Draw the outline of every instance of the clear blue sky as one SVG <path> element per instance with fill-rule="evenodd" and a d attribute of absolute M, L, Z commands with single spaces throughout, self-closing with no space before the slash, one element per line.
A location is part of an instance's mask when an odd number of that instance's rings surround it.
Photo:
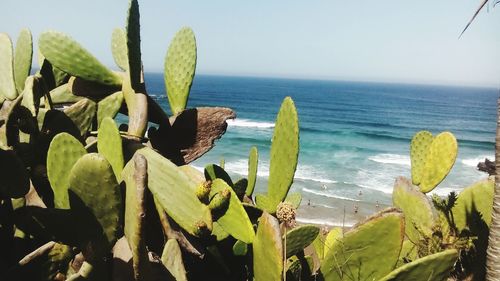
<path fill-rule="evenodd" d="M 141 12 L 143 61 L 146 71 L 162 71 L 164 58 L 169 41 L 181 26 L 191 26 L 196 33 L 198 46 L 198 73 L 214 74 L 357 80 L 500 86 L 500 7 L 484 10 L 463 37 L 459 40 L 458 35 L 479 4 L 479 0 L 363 1 L 329 0 L 307 1 L 291 0 L 287 1 L 267 0 L 243 1 L 228 0 L 202 1 L 176 1 L 145 0 L 139 1 Z M 29 27 L 36 37 L 44 30 L 54 29 L 68 33 L 107 65 L 114 65 L 110 49 L 110 39 L 113 28 L 125 26 L 127 0 L 36 1 L 0 0 L 0 32 L 8 32 L 14 40 L 22 27 Z"/>

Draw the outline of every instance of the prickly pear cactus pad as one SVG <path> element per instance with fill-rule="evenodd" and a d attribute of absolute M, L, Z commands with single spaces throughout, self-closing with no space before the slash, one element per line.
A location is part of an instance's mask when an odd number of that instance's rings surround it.
<path fill-rule="evenodd" d="M 217 165 L 213 164 L 209 164 L 205 166 L 204 172 L 206 180 L 210 180 L 221 179 L 226 182 L 229 186 L 233 186 L 233 183 L 230 177 L 226 172 L 224 169 Z"/>
<path fill-rule="evenodd" d="M 190 180 L 180 168 L 150 148 L 144 147 L 135 152 L 145 156 L 148 162 L 148 187 L 154 196 L 170 217 L 184 229 L 192 235 L 199 236 L 205 231 L 211 231 L 212 227 L 212 219 L 210 211 L 207 206 L 200 202 L 196 195 L 196 190 L 197 184 Z"/>
<path fill-rule="evenodd" d="M 70 172 L 69 181 L 70 189 L 85 205 L 93 214 L 99 223 L 107 239 L 109 249 L 117 241 L 119 232 L 121 229 L 122 215 L 122 195 L 111 166 L 105 158 L 96 153 L 91 153 L 83 156 L 76 162 Z"/>
<path fill-rule="evenodd" d="M 443 132 L 436 136 L 433 140 L 429 149 L 426 159 L 421 181 L 420 186 L 420 190 L 425 193 L 429 192 L 435 188 L 446 176 L 450 171 L 454 164 L 456 159 L 458 147 L 457 142 L 453 134 L 447 132 Z"/>
<path fill-rule="evenodd" d="M 165 61 L 165 82 L 167 95 L 173 116 L 174 115 L 178 114 L 186 108 L 188 98 L 195 72 L 197 56 L 196 43 L 195 36 L 193 32 L 190 28 L 184 27 L 177 32 L 168 49 Z"/>
<path fill-rule="evenodd" d="M 311 225 L 303 225 L 305 226 L 300 226 L 293 229 L 286 234 L 286 257 L 288 258 L 298 253 L 311 244 L 315 240 L 318 235 L 320 230 L 318 227 Z"/>
<path fill-rule="evenodd" d="M 121 86 L 122 80 L 120 76 L 111 71 L 99 62 L 96 58 L 70 37 L 62 33 L 54 31 L 49 31 L 42 33 L 39 39 L 39 46 L 40 50 L 47 60 L 54 66 L 74 76 L 82 78 L 86 80 L 112 86 Z"/>
<path fill-rule="evenodd" d="M 378 280 L 393 270 L 398 260 L 404 236 L 404 221 L 403 214 L 394 209 L 389 209 L 378 213 L 359 224 L 349 231 L 344 234 L 343 238 L 337 241 L 327 253 L 321 267 L 321 271 L 326 281 L 347 280 Z"/>
<path fill-rule="evenodd" d="M 68 195 L 69 183 L 69 172 L 78 159 L 87 153 L 83 145 L 78 140 L 68 133 L 60 133 L 54 137 L 49 147 L 47 155 L 47 175 L 53 191 L 54 193 L 54 206 L 57 208 L 66 209 L 70 208 Z"/>
<path fill-rule="evenodd" d="M 256 236 L 253 245 L 253 260 L 254 280 L 257 281 L 282 280 L 283 266 L 283 248 L 278 220 L 272 216 L 265 212 L 259 219 Z"/>
<path fill-rule="evenodd" d="M 115 62 L 123 71 L 127 71 L 129 66 L 128 65 L 127 39 L 127 37 L 124 29 L 120 28 L 113 29 L 111 46 L 113 57 Z"/>
<path fill-rule="evenodd" d="M 98 102 L 97 111 L 97 119 L 98 125 L 99 127 L 102 121 L 105 117 L 107 117 L 114 118 L 117 114 L 123 102 L 123 93 L 120 91 L 108 96 L 100 101 Z"/>
<path fill-rule="evenodd" d="M 291 205 L 296 209 L 299 208 L 300 204 L 302 200 L 302 196 L 300 192 L 292 192 L 294 193 L 289 193 L 285 199 L 285 202 L 289 203 Z"/>
<path fill-rule="evenodd" d="M 29 76 L 31 69 L 33 50 L 32 36 L 30 30 L 26 29 L 22 29 L 20 33 L 16 43 L 15 51 L 14 56 L 14 75 L 17 92 L 20 93 L 23 91 L 26 78 Z"/>
<path fill-rule="evenodd" d="M 395 182 L 392 198 L 394 206 L 402 210 L 405 216 L 405 232 L 407 236 L 413 243 L 417 243 L 420 238 L 420 231 L 430 235 L 432 232 L 432 227 L 437 217 L 437 215 L 431 202 L 423 193 L 419 191 L 417 187 L 411 184 L 409 180 L 403 177 L 398 177 Z"/>
<path fill-rule="evenodd" d="M 215 196 L 216 193 L 227 189 L 231 192 L 229 200 L 229 204 L 225 212 L 217 221 L 220 226 L 228 233 L 235 238 L 249 244 L 253 242 L 255 235 L 252 224 L 240 201 L 235 193 L 227 183 L 220 179 L 216 179 L 212 181 L 210 196 L 211 197 Z"/>
<path fill-rule="evenodd" d="M 420 131 L 414 135 L 411 141 L 410 148 L 411 168 L 412 182 L 416 185 L 420 184 L 424 168 L 427 155 L 431 144 L 433 139 L 433 137 L 431 133 L 427 131 Z"/>
<path fill-rule="evenodd" d="M 11 100 L 15 99 L 17 97 L 17 93 L 15 84 L 13 66 L 13 49 L 12 42 L 9 36 L 4 33 L 0 33 L 0 100 L 3 100 L 5 98 Z"/>
<path fill-rule="evenodd" d="M 423 280 L 432 281 L 442 281 L 447 280 L 452 269 L 458 258 L 458 252 L 454 248 L 418 259 L 410 263 L 408 263 L 396 269 L 386 276 L 379 280 L 382 281 L 419 281 Z"/>
<path fill-rule="evenodd" d="M 277 205 L 270 197 L 265 194 L 256 194 L 255 199 L 256 206 L 260 209 L 272 214 L 276 213 Z"/>
<path fill-rule="evenodd" d="M 88 131 L 90 130 L 94 116 L 96 115 L 97 107 L 95 102 L 89 99 L 85 98 L 64 109 L 64 113 L 71 119 L 74 124 L 79 130 L 81 136 L 85 136 Z"/>
<path fill-rule="evenodd" d="M 140 20 L 139 5 L 137 0 L 129 0 L 129 6 L 126 27 L 126 41 L 128 57 L 128 72 L 130 76 L 130 80 L 132 88 L 137 92 L 140 88 L 141 81 L 142 63 L 141 59 L 140 36 Z"/>
<path fill-rule="evenodd" d="M 476 211 L 480 213 L 483 220 L 489 226 L 491 222 L 491 216 L 493 207 L 494 185 L 494 178 L 484 180 L 480 181 L 462 190 L 458 196 L 456 203 L 452 209 L 455 224 L 458 230 L 460 231 L 467 227 L 468 221 L 472 219 L 472 213 Z"/>
<path fill-rule="evenodd" d="M 251 196 L 253 193 L 255 186 L 257 177 L 258 159 L 258 152 L 257 147 L 253 146 L 250 151 L 249 153 L 248 166 L 248 184 L 245 193 L 247 196 Z"/>
<path fill-rule="evenodd" d="M 343 231 L 341 227 L 333 227 L 328 233 L 324 239 L 324 251 L 323 258 L 329 254 L 329 252 L 337 242 L 338 241 L 343 238 Z"/>
<path fill-rule="evenodd" d="M 181 250 L 179 245 L 176 239 L 168 239 L 164 247 L 161 259 L 162 262 L 168 270 L 175 278 L 175 280 L 180 281 L 187 281 L 186 272 L 183 262 Z"/>
<path fill-rule="evenodd" d="M 98 151 L 101 155 L 105 157 L 111 165 L 118 181 L 121 181 L 121 173 L 124 166 L 124 159 L 122 145 L 122 140 L 118 129 L 113 119 L 109 117 L 103 118 L 103 120 L 98 130 L 98 141 L 97 145 Z"/>
<path fill-rule="evenodd" d="M 292 183 L 298 160 L 299 146 L 299 132 L 298 115 L 294 103 L 290 97 L 286 97 L 283 102 L 279 111 L 275 124 L 270 153 L 270 172 L 268 184 L 268 194 L 270 198 L 276 205 L 280 202 L 284 200 Z"/>

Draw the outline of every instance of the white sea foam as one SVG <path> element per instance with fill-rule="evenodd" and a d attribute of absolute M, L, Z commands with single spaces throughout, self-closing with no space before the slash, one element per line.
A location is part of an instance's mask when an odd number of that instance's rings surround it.
<path fill-rule="evenodd" d="M 436 194 L 439 196 L 443 197 L 448 196 L 450 192 L 455 191 L 457 195 L 460 191 L 460 188 L 456 187 L 441 187 L 437 186 L 433 191 L 432 189 L 431 194 Z"/>
<path fill-rule="evenodd" d="M 274 128 L 275 124 L 270 122 L 252 121 L 254 120 L 244 119 L 230 119 L 226 121 L 229 126 L 236 127 L 256 128 L 265 129 Z"/>
<path fill-rule="evenodd" d="M 479 162 L 482 162 L 487 158 L 492 161 L 496 160 L 495 159 L 495 157 L 491 155 L 483 155 L 483 156 L 472 158 L 461 159 L 461 163 L 467 166 L 474 167 L 476 167 Z"/>
<path fill-rule="evenodd" d="M 380 163 L 384 164 L 388 164 L 401 165 L 410 166 L 411 164 L 410 157 L 405 155 L 391 154 L 378 154 L 368 158 L 369 160 Z"/>
<path fill-rule="evenodd" d="M 321 191 L 317 190 L 307 189 L 309 188 L 305 188 L 301 189 L 305 192 L 306 192 L 317 195 L 322 196 L 344 200 L 358 202 L 361 200 L 346 197 L 342 196 L 335 195 L 328 192 Z"/>
<path fill-rule="evenodd" d="M 354 222 L 350 222 L 348 221 L 343 223 L 342 221 L 333 221 L 321 219 L 315 219 L 298 217 L 297 219 L 296 217 L 296 221 L 300 223 L 309 224 L 321 225 L 328 226 L 337 226 L 341 227 L 343 226 L 347 227 L 351 227 L 355 224 Z"/>

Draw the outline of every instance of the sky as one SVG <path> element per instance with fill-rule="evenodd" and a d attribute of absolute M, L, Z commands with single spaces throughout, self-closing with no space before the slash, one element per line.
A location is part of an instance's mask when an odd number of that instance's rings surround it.
<path fill-rule="evenodd" d="M 139 2 L 141 14 L 141 40 L 143 65 L 147 72 L 162 72 L 168 43 L 182 26 L 190 26 L 196 34 L 198 51 L 197 73 L 203 74 L 270 77 L 440 84 L 486 86 L 500 87 L 500 7 L 490 7 L 482 12 L 462 38 L 458 38 L 461 31 L 479 4 L 479 0 L 363 1 L 327 0 L 265 0 L 243 1 L 228 0 L 196 1 L 143 0 Z M 7 32 L 14 41 L 22 28 L 29 27 L 36 39 L 42 31 L 51 29 L 68 33 L 106 65 L 115 68 L 110 49 L 110 38 L 114 27 L 125 27 L 128 0 L 102 0 L 68 1 L 54 0 L 34 1 L 0 0 L 0 32 Z"/>

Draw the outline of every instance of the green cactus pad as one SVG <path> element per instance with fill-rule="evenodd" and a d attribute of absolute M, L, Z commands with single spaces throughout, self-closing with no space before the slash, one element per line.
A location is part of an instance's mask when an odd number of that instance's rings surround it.
<path fill-rule="evenodd" d="M 129 67 L 128 64 L 127 38 L 127 36 L 124 29 L 120 28 L 115 28 L 112 34 L 112 38 L 111 47 L 114 60 L 118 67 L 120 67 L 123 71 L 127 71 Z"/>
<path fill-rule="evenodd" d="M 253 262 L 254 280 L 257 281 L 282 280 L 283 266 L 283 248 L 278 220 L 272 216 L 264 212 L 259 221 L 255 238 L 253 245 Z"/>
<path fill-rule="evenodd" d="M 50 95 L 52 103 L 55 104 L 62 104 L 75 103 L 85 98 L 73 95 L 68 87 L 67 83 L 59 86 L 50 91 Z"/>
<path fill-rule="evenodd" d="M 30 180 L 29 175 L 23 163 L 20 158 L 16 155 L 14 151 L 8 150 L 4 150 L 0 149 L 0 165 L 3 169 L 0 169 L 0 178 L 2 179 L 0 183 L 0 199 L 4 196 L 11 198 L 20 198 L 24 196 L 29 191 L 30 185 Z"/>
<path fill-rule="evenodd" d="M 122 195 L 111 166 L 105 158 L 95 153 L 91 153 L 83 156 L 74 164 L 69 177 L 70 190 L 78 197 L 93 214 L 101 226 L 108 243 L 109 250 L 119 237 L 118 236 L 121 229 Z M 70 201 L 71 208 L 74 209 L 72 201 Z"/>
<path fill-rule="evenodd" d="M 146 215 L 146 202 L 145 194 L 148 177 L 147 172 L 147 168 L 148 164 L 144 156 L 136 153 L 127 166 L 127 170 L 123 170 L 125 185 L 126 183 L 126 193 L 125 223 L 124 232 L 132 252 L 134 275 L 137 280 L 147 280 L 145 277 L 151 269 L 149 264 L 148 253 L 146 246 L 145 219 Z"/>
<path fill-rule="evenodd" d="M 221 179 L 216 179 L 212 181 L 212 186 L 210 194 L 210 197 L 212 197 L 218 192 L 228 189 L 231 193 L 228 206 L 225 212 L 217 221 L 220 226 L 228 233 L 235 238 L 249 244 L 253 242 L 255 235 L 252 224 L 249 218 L 237 196 L 233 190 Z"/>
<path fill-rule="evenodd" d="M 148 187 L 169 216 L 185 230 L 192 235 L 199 236 L 201 231 L 205 229 L 211 232 L 212 226 L 212 220 L 210 211 L 207 206 L 200 202 L 196 195 L 196 184 L 189 179 L 181 169 L 155 151 L 148 147 L 143 147 L 136 152 L 145 156 L 148 162 Z"/>
<path fill-rule="evenodd" d="M 400 253 L 400 257 L 398 263 L 398 267 L 404 264 L 408 261 L 413 261 L 417 259 L 418 257 L 418 251 L 417 247 L 414 243 L 409 240 L 404 240 L 402 246 L 401 252 Z"/>
<path fill-rule="evenodd" d="M 252 196 L 255 186 L 257 178 L 258 162 L 258 152 L 257 147 L 253 146 L 250 150 L 249 154 L 248 165 L 248 183 L 247 187 L 246 192 L 245 192 L 248 197 Z"/>
<path fill-rule="evenodd" d="M 23 91 L 23 95 L 21 103 L 22 106 L 28 109 L 33 117 L 37 117 L 37 112 L 39 107 L 40 95 L 41 94 L 39 90 L 38 79 L 37 79 L 33 76 L 29 76 L 26 80 L 25 90 Z"/>
<path fill-rule="evenodd" d="M 233 246 L 232 250 L 234 255 L 237 256 L 244 256 L 247 254 L 248 250 L 248 244 L 245 243 L 239 240 L 237 240 Z"/>
<path fill-rule="evenodd" d="M 298 159 L 299 147 L 299 129 L 297 112 L 294 103 L 290 97 L 286 97 L 282 104 L 277 117 L 273 136 L 270 154 L 270 172 L 268 184 L 268 195 L 276 205 L 285 199 L 289 189 L 293 181 Z"/>
<path fill-rule="evenodd" d="M 214 214 L 217 213 L 224 213 L 227 209 L 229 205 L 229 200 L 231 196 L 230 188 L 226 188 L 224 189 L 217 191 L 219 192 L 214 192 L 212 196 L 208 205 L 209 208 L 212 212 L 212 214 L 215 218 Z M 198 193 L 197 191 L 197 195 L 198 197 Z"/>
<path fill-rule="evenodd" d="M 448 279 L 454 265 L 458 258 L 458 252 L 454 249 L 450 249 L 418 259 L 410 263 L 408 263 L 396 269 L 380 280 L 381 281 L 418 281 L 422 280 L 433 281 L 443 281 Z"/>
<path fill-rule="evenodd" d="M 420 184 L 422 177 L 426 159 L 429 149 L 433 139 L 433 137 L 431 133 L 427 131 L 420 131 L 414 135 L 411 141 L 410 148 L 411 168 L 412 180 L 413 184 L 417 185 Z"/>
<path fill-rule="evenodd" d="M 189 28 L 186 27 L 179 30 L 173 39 L 168 49 L 165 61 L 165 78 L 166 90 L 172 114 L 175 115 L 183 111 L 186 107 L 195 72 L 197 56 L 196 43 L 195 37 L 193 31 Z"/>
<path fill-rule="evenodd" d="M 293 193 L 289 193 L 285 199 L 284 201 L 292 205 L 295 209 L 299 208 L 300 204 L 302 200 L 302 196 L 300 192 L 295 192 Z"/>
<path fill-rule="evenodd" d="M 277 205 L 274 201 L 269 198 L 270 197 L 264 194 L 256 194 L 255 199 L 256 206 L 260 209 L 272 214 L 276 213 Z"/>
<path fill-rule="evenodd" d="M 54 245 L 47 254 L 46 258 L 42 261 L 41 275 L 43 276 L 43 280 L 55 280 L 56 275 L 59 273 L 65 273 L 67 269 L 69 262 L 73 258 L 73 254 L 70 247 L 66 245 L 58 243 L 55 243 Z"/>
<path fill-rule="evenodd" d="M 304 225 L 295 228 L 290 231 L 286 234 L 286 257 L 288 258 L 292 256 L 297 254 L 302 251 L 314 241 L 318 235 L 320 230 L 318 227 L 310 225 Z"/>
<path fill-rule="evenodd" d="M 123 93 L 120 91 L 108 96 L 97 103 L 97 117 L 98 125 L 99 127 L 102 121 L 105 117 L 107 117 L 114 118 L 117 114 L 123 102 Z"/>
<path fill-rule="evenodd" d="M 122 87 L 123 96 L 127 107 L 129 119 L 128 130 L 128 134 L 138 137 L 143 137 L 146 133 L 148 122 L 148 105 L 147 96 L 142 93 L 136 93 L 130 84 L 130 80 L 128 76 L 125 76 Z"/>
<path fill-rule="evenodd" d="M 48 31 L 41 34 L 39 40 L 39 46 L 40 50 L 45 57 L 52 65 L 73 76 L 79 77 L 89 81 L 112 86 L 121 86 L 122 80 L 120 76 L 112 72 L 99 62 L 96 58 L 70 37 L 62 33 L 54 31 Z"/>
<path fill-rule="evenodd" d="M 398 177 L 395 183 L 393 193 L 393 202 L 394 206 L 402 210 L 405 216 L 405 232 L 407 236 L 413 243 L 417 243 L 420 239 L 420 232 L 431 235 L 432 231 L 432 227 L 437 217 L 433 206 L 429 199 L 423 193 L 419 191 L 417 187 L 411 184 L 409 180 L 403 177 Z"/>
<path fill-rule="evenodd" d="M 210 180 L 221 179 L 225 181 L 228 185 L 232 187 L 234 185 L 230 177 L 226 172 L 224 169 L 217 165 L 213 164 L 207 164 L 209 165 L 205 166 L 204 172 L 206 180 Z"/>
<path fill-rule="evenodd" d="M 456 203 L 452 209 L 453 216 L 456 227 L 460 231 L 464 229 L 470 224 L 467 222 L 472 220 L 472 213 L 476 211 L 480 213 L 483 220 L 489 226 L 491 222 L 492 211 L 493 207 L 494 185 L 494 178 L 487 179 L 477 182 L 470 186 L 462 190 L 458 196 Z"/>
<path fill-rule="evenodd" d="M 174 277 L 178 281 L 187 281 L 186 270 L 183 262 L 181 250 L 179 245 L 176 239 L 168 239 L 165 245 L 162 253 L 161 260 L 163 264 Z"/>
<path fill-rule="evenodd" d="M 85 98 L 68 107 L 64 109 L 64 113 L 70 118 L 79 131 L 81 136 L 85 136 L 90 129 L 92 124 L 93 119 L 96 114 L 97 107 L 95 102 L 89 99 Z"/>
<path fill-rule="evenodd" d="M 188 165 L 184 165 L 179 167 L 186 175 L 189 178 L 194 182 L 198 184 L 200 184 L 206 181 L 203 173 L 198 170 L 192 166 Z"/>
<path fill-rule="evenodd" d="M 126 39 L 128 58 L 128 71 L 130 78 L 132 88 L 136 91 L 140 89 L 141 80 L 142 64 L 141 58 L 140 37 L 140 17 L 138 1 L 136 0 L 130 0 L 129 5 L 126 28 Z"/>
<path fill-rule="evenodd" d="M 17 93 L 16 88 L 14 77 L 13 62 L 14 59 L 12 42 L 9 36 L 4 33 L 0 33 L 0 96 L 9 100 L 13 100 L 17 97 Z"/>
<path fill-rule="evenodd" d="M 112 167 L 116 177 L 119 183 L 121 180 L 121 173 L 124 166 L 124 159 L 122 145 L 122 140 L 118 129 L 113 119 L 107 117 L 102 120 L 101 125 L 98 130 L 98 142 L 97 144 L 98 152 L 108 160 Z"/>
<path fill-rule="evenodd" d="M 70 134 L 66 133 L 60 133 L 54 137 L 49 147 L 47 154 L 47 175 L 53 191 L 54 193 L 54 206 L 57 208 L 66 209 L 70 208 L 68 195 L 69 183 L 69 173 L 68 173 L 76 162 L 80 158 L 87 153 L 82 144 Z"/>
<path fill-rule="evenodd" d="M 420 190 L 425 193 L 432 191 L 446 176 L 450 171 L 454 164 L 456 159 L 458 147 L 457 142 L 453 134 L 444 131 L 435 137 L 432 142 L 427 155 L 420 185 Z"/>
<path fill-rule="evenodd" d="M 342 239 L 343 235 L 343 231 L 341 227 L 334 227 L 329 231 L 324 240 L 324 253 L 323 258 L 329 255 L 330 250 L 333 249 L 335 244 Z"/>
<path fill-rule="evenodd" d="M 241 178 L 234 183 L 233 189 L 240 200 L 243 200 L 244 195 L 248 185 L 248 180 L 244 178 Z"/>
<path fill-rule="evenodd" d="M 229 235 L 220 225 L 217 221 L 214 221 L 213 224 L 212 235 L 215 236 L 217 241 L 221 241 L 229 237 Z"/>
<path fill-rule="evenodd" d="M 33 46 L 32 37 L 31 33 L 29 29 L 23 29 L 20 33 L 16 43 L 15 51 L 14 56 L 14 64 L 13 66 L 15 82 L 18 93 L 21 93 L 24 89 L 25 82 L 26 78 L 30 75 L 32 60 L 33 52 Z"/>
<path fill-rule="evenodd" d="M 340 280 L 378 280 L 393 270 L 398 260 L 404 235 L 404 223 L 403 214 L 393 209 L 388 209 L 374 215 L 344 234 L 343 238 L 338 240 L 327 253 L 321 267 L 321 271 L 325 279 L 329 281 Z"/>

